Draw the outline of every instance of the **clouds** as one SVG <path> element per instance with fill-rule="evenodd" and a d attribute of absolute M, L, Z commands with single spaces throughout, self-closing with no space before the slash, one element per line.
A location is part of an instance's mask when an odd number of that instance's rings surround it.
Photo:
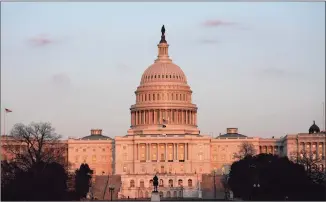
<path fill-rule="evenodd" d="M 60 73 L 52 75 L 51 79 L 51 83 L 55 86 L 58 87 L 62 87 L 66 88 L 71 86 L 71 80 L 69 76 L 67 75 L 69 74 L 63 73 Z"/>
<path fill-rule="evenodd" d="M 40 35 L 39 35 L 29 38 L 28 40 L 29 44 L 33 45 L 31 46 L 36 46 L 41 47 L 48 46 L 55 43 L 56 42 L 53 38 L 48 35 L 44 34 Z"/>
<path fill-rule="evenodd" d="M 217 19 L 213 19 L 211 20 L 207 20 L 201 24 L 205 27 L 214 27 L 229 26 L 233 26 L 238 24 L 234 22 L 224 21 Z"/>
<path fill-rule="evenodd" d="M 216 44 L 219 42 L 217 40 L 213 39 L 203 39 L 199 41 L 201 44 Z"/>
<path fill-rule="evenodd" d="M 28 44 L 34 47 L 46 47 L 61 43 L 62 42 L 66 42 L 69 40 L 71 40 L 71 37 L 66 36 L 64 37 L 60 37 L 54 36 L 47 34 L 40 34 L 35 36 L 27 38 L 27 40 Z"/>

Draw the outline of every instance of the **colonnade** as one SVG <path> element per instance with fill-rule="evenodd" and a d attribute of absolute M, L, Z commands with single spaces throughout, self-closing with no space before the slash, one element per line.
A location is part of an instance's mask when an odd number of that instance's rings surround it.
<path fill-rule="evenodd" d="M 138 160 L 145 162 L 146 161 L 163 162 L 167 162 L 176 160 L 180 161 L 189 160 L 189 143 L 137 143 L 133 146 L 135 146 L 135 159 Z"/>
<path fill-rule="evenodd" d="M 167 109 L 159 109 L 157 110 L 144 110 L 132 111 L 131 114 L 131 126 L 142 125 L 159 124 L 163 124 L 163 118 L 165 121 L 164 125 L 165 124 L 178 124 L 193 125 L 197 125 L 197 112 L 194 110 L 171 109 L 165 110 Z"/>
<path fill-rule="evenodd" d="M 300 142 L 298 146 L 299 146 L 299 152 L 302 153 L 306 152 L 306 154 L 311 155 L 316 155 L 318 157 L 322 158 L 324 156 L 325 159 L 325 142 Z"/>
<path fill-rule="evenodd" d="M 261 145 L 263 146 L 259 146 L 259 151 L 260 149 L 259 153 L 277 154 L 279 154 L 283 153 L 283 146 L 267 145 Z"/>

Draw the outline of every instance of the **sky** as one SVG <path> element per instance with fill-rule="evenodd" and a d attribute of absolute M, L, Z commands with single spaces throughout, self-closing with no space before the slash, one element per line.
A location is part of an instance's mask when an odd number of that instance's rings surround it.
<path fill-rule="evenodd" d="M 120 3 L 8 3 L 1 3 L 1 118 L 2 134 L 4 123 L 4 107 L 14 111 L 6 115 L 6 133 L 17 123 L 51 122 L 56 131 L 64 137 L 81 137 L 89 135 L 92 128 L 103 128 L 103 134 L 112 137 L 125 135 L 130 125 L 130 116 L 129 107 L 136 102 L 134 93 L 146 68 L 156 60 L 161 27 L 164 23 L 166 30 L 166 38 L 170 46 L 169 52 L 173 62 L 182 68 L 193 91 L 193 101 L 198 107 L 198 123 L 201 133 L 215 136 L 220 133 L 224 134 L 227 127 L 239 127 L 239 133 L 249 136 L 278 137 L 296 133 L 307 132 L 314 119 L 322 129 L 323 125 L 322 104 L 325 100 L 325 4 L 321 2 L 281 3 L 234 3 L 189 3 L 132 3 L 128 2 Z"/>

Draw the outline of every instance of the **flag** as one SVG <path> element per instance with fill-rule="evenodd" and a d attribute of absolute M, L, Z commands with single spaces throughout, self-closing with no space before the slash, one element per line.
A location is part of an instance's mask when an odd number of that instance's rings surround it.
<path fill-rule="evenodd" d="M 9 113 L 13 111 L 12 110 L 5 108 L 5 112 Z"/>

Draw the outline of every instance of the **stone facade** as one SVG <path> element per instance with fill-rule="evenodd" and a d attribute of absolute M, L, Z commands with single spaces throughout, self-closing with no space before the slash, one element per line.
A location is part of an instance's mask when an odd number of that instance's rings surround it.
<path fill-rule="evenodd" d="M 79 168 L 82 163 L 87 163 L 93 171 L 94 175 L 112 175 L 114 166 L 113 163 L 113 157 L 114 141 L 110 138 L 102 135 L 102 130 L 97 129 L 93 129 L 90 136 L 85 136 L 87 137 L 77 139 L 75 138 L 69 138 L 67 142 L 68 144 L 68 150 L 69 170 L 72 172 Z"/>

